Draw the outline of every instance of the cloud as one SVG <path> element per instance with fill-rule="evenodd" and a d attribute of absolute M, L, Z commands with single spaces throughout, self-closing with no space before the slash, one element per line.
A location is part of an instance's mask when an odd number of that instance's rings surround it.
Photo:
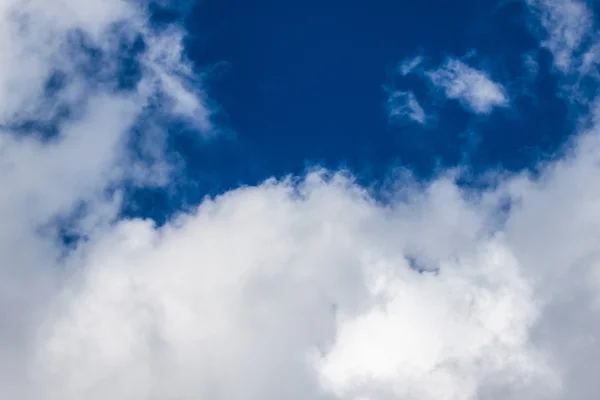
<path fill-rule="evenodd" d="M 111 224 L 119 213 L 124 184 L 139 186 L 164 184 L 174 167 L 165 161 L 162 144 L 166 133 L 161 128 L 165 120 L 176 119 L 195 127 L 200 135 L 210 133 L 210 110 L 205 105 L 200 82 L 191 76 L 191 65 L 185 58 L 181 44 L 183 32 L 175 27 L 163 30 L 153 26 L 140 3 L 120 0 L 92 1 L 56 0 L 4 1 L 0 2 L 0 47 L 2 51 L 0 70 L 0 181 L 4 189 L 0 195 L 0 282 L 0 319 L 3 327 L 0 336 L 0 397 L 18 399 L 56 399 L 55 393 L 30 395 L 26 384 L 31 365 L 28 358 L 48 303 L 66 281 L 61 280 L 71 273 L 64 259 L 66 250 L 58 233 L 65 225 L 83 238 Z M 145 132 L 161 132 L 138 139 L 131 132 L 143 126 Z M 141 151 L 130 151 L 137 146 Z"/>
<path fill-rule="evenodd" d="M 437 69 L 429 71 L 426 74 L 433 85 L 440 87 L 448 98 L 458 100 L 466 108 L 472 112 L 478 114 L 489 114 L 495 107 L 508 107 L 509 101 L 506 92 L 502 85 L 493 81 L 485 72 L 477 70 L 456 59 L 448 59 L 442 66 Z"/>
<path fill-rule="evenodd" d="M 391 121 L 400 121 L 407 118 L 412 121 L 422 124 L 426 123 L 426 116 L 425 112 L 417 100 L 413 92 L 399 91 L 391 91 L 388 95 L 387 106 L 388 114 Z"/>
<path fill-rule="evenodd" d="M 535 80 L 538 76 L 540 67 L 535 54 L 529 53 L 525 53 L 522 57 L 523 66 L 526 72 L 526 77 L 530 80 Z"/>
<path fill-rule="evenodd" d="M 553 54 L 555 67 L 563 73 L 571 73 L 577 66 L 577 60 L 580 56 L 579 52 L 585 44 L 586 39 L 593 29 L 593 15 L 586 3 L 578 0 L 525 0 L 529 7 L 537 17 L 537 21 L 545 33 L 540 44 Z"/>
<path fill-rule="evenodd" d="M 403 76 L 405 76 L 409 74 L 422 63 L 423 60 L 423 56 L 419 55 L 414 57 L 408 58 L 399 63 L 397 67 L 397 71 Z"/>
<path fill-rule="evenodd" d="M 558 74 L 560 89 L 558 95 L 575 105 L 582 106 L 590 111 L 596 98 L 600 76 L 596 67 L 597 63 L 600 58 L 600 44 L 594 14 L 588 3 L 577 0 L 556 1 L 552 0 L 527 0 L 527 4 L 535 20 L 530 24 L 534 33 L 540 40 L 540 46 L 552 53 L 554 69 Z"/>
<path fill-rule="evenodd" d="M 446 171 L 426 183 L 396 175 L 384 191 L 374 193 L 357 184 L 350 173 L 315 170 L 305 175 L 239 188 L 202 202 L 197 208 L 159 227 L 149 220 L 117 218 L 123 181 L 159 185 L 154 172 L 169 168 L 160 147 L 145 143 L 143 157 L 130 151 L 131 129 L 142 128 L 148 140 L 163 137 L 163 119 L 182 118 L 200 131 L 210 128 L 210 110 L 181 46 L 182 32 L 152 28 L 144 11 L 128 1 L 89 1 L 1 2 L 3 61 L 0 68 L 2 132 L 0 136 L 0 219 L 0 398 L 23 400 L 136 400 L 193 398 L 240 399 L 415 399 L 422 400 L 491 399 L 591 399 L 597 392 L 600 322 L 600 254 L 596 246 L 600 231 L 600 191 L 597 182 L 600 133 L 598 124 L 574 138 L 565 158 L 542 166 L 537 179 L 525 173 L 494 176 L 495 184 L 479 191 L 459 187 L 460 171 Z M 485 109 L 480 97 L 502 88 L 460 62 L 450 62 L 438 72 L 444 89 L 475 111 Z M 48 225 L 71 217 L 84 238 L 70 252 Z M 121 83 L 122 47 L 130 54 L 136 40 L 145 42 L 135 64 L 140 71 L 133 83 Z M 55 128 L 50 137 L 22 128 L 24 121 Z"/>
<path fill-rule="evenodd" d="M 143 220 L 124 221 L 100 233 L 66 261 L 73 274 L 48 308 L 32 345 L 30 388 L 64 399 L 95 398 L 135 399 L 216 396 L 226 399 L 299 398 L 400 398 L 437 399 L 478 398 L 502 394 L 503 398 L 589 398 L 596 388 L 592 372 L 597 362 L 598 302 L 597 252 L 594 238 L 599 225 L 595 215 L 598 192 L 592 182 L 597 172 L 595 139 L 583 139 L 570 159 L 549 167 L 539 181 L 520 174 L 475 197 L 456 186 L 454 175 L 442 176 L 424 186 L 404 182 L 389 206 L 379 204 L 347 175 L 314 171 L 302 180 L 269 181 L 259 186 L 238 189 L 203 203 L 195 212 L 159 229 Z M 508 195 L 515 207 L 499 222 L 497 213 Z M 410 259 L 428 267 L 423 271 L 413 268 Z"/>

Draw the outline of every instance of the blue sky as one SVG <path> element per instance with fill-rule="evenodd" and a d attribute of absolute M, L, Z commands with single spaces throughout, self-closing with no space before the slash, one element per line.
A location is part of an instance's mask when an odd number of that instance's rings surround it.
<path fill-rule="evenodd" d="M 243 184 L 255 184 L 270 177 L 302 173 L 307 167 L 348 168 L 365 183 L 385 180 L 392 168 L 405 167 L 421 178 L 428 178 L 441 168 L 465 166 L 478 176 L 490 169 L 518 170 L 535 167 L 536 163 L 554 154 L 569 135 L 574 121 L 569 116 L 563 100 L 556 96 L 557 76 L 552 70 L 552 54 L 540 48 L 525 5 L 517 1 L 460 1 L 456 2 L 424 1 L 412 4 L 395 1 L 307 2 L 284 1 L 251 3 L 233 0 L 200 2 L 183 17 L 187 31 L 186 50 L 199 71 L 208 71 L 207 86 L 213 101 L 220 107 L 218 127 L 228 133 L 208 142 L 191 134 L 172 134 L 171 145 L 186 161 L 185 188 L 165 200 L 165 192 L 139 197 L 145 206 L 154 207 L 153 215 L 161 215 L 171 205 L 177 206 L 182 201 L 195 203 L 206 194 L 215 194 Z M 448 101 L 419 76 L 402 76 L 397 69 L 403 60 L 417 56 L 423 57 L 422 68 L 432 69 L 449 57 L 467 60 L 468 64 L 485 72 L 505 88 L 511 105 L 482 117 L 466 110 L 456 101 Z M 390 92 L 411 90 L 430 116 L 430 122 L 424 125 L 391 117 L 386 106 Z M 156 20 L 167 20 L 177 15 L 156 13 Z M 529 69 L 533 64 L 537 70 L 534 77 Z"/>
<path fill-rule="evenodd" d="M 0 398 L 23 400 L 108 400 L 199 399 L 236 400 L 491 400 L 588 400 L 597 395 L 600 352 L 600 189 L 599 6 L 591 0 L 429 1 L 291 1 L 185 0 L 0 0 L 0 249 Z"/>
<path fill-rule="evenodd" d="M 523 147 L 538 147 L 543 151 L 554 150 L 568 130 L 559 128 L 565 121 L 565 111 L 560 100 L 554 98 L 554 80 L 548 70 L 551 60 L 546 53 L 534 54 L 543 75 L 528 88 L 523 82 L 527 73 L 522 59 L 523 53 L 537 50 L 537 42 L 527 29 L 525 7 L 519 3 L 500 5 L 496 2 L 422 2 L 408 7 L 398 2 L 275 2 L 252 4 L 223 1 L 217 4 L 209 2 L 197 6 L 187 21 L 191 33 L 207 38 L 196 43 L 192 40 L 189 47 L 190 55 L 201 64 L 222 63 L 219 75 L 210 85 L 212 96 L 224 107 L 228 122 L 242 143 L 257 153 L 255 158 L 266 175 L 301 171 L 305 162 L 321 163 L 334 167 L 345 164 L 356 171 L 371 166 L 380 170 L 396 160 L 424 174 L 430 173 L 436 157 L 446 166 L 457 165 L 466 154 L 474 167 L 482 169 L 498 163 L 510 168 L 528 167 L 535 161 L 535 155 L 523 155 Z M 463 57 L 473 51 L 478 53 L 469 59 L 472 65 L 483 68 L 509 89 L 516 110 L 492 115 L 493 120 L 478 119 L 452 102 L 437 105 L 427 86 L 412 77 L 404 78 L 393 71 L 404 58 L 422 55 L 432 68 L 448 57 Z M 390 123 L 386 108 L 387 96 L 383 86 L 413 90 L 438 116 L 437 123 L 424 127 Z M 481 149 L 469 149 L 468 131 L 481 139 Z M 541 115 L 552 116 L 551 120 L 540 129 Z"/>

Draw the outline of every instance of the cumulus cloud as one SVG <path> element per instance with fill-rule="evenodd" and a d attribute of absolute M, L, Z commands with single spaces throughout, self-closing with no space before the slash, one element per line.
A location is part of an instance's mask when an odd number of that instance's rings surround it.
<path fill-rule="evenodd" d="M 403 91 L 391 91 L 388 93 L 387 108 L 389 117 L 392 122 L 400 121 L 408 119 L 423 125 L 426 121 L 426 115 L 413 92 Z"/>
<path fill-rule="evenodd" d="M 268 181 L 257 187 L 239 189 L 203 203 L 195 212 L 157 230 L 150 221 L 123 221 L 95 237 L 68 260 L 71 279 L 45 312 L 32 347 L 30 387 L 63 399 L 216 397 L 225 399 L 272 398 L 388 398 L 449 399 L 501 397 L 513 400 L 527 396 L 556 399 L 575 393 L 583 400 L 597 389 L 591 371 L 597 360 L 598 277 L 595 233 L 599 226 L 594 216 L 598 191 L 581 178 L 596 176 L 595 157 L 578 150 L 574 158 L 549 168 L 540 182 L 520 174 L 475 197 L 457 187 L 454 176 L 442 176 L 424 187 L 406 182 L 390 205 L 382 206 L 344 174 L 311 173 L 303 180 Z M 508 195 L 519 205 L 500 221 L 498 211 Z M 563 245 L 565 234 L 570 238 L 568 247 Z"/>
<path fill-rule="evenodd" d="M 480 191 L 458 187 L 459 171 L 448 171 L 428 182 L 418 182 L 404 175 L 395 177 L 384 191 L 375 194 L 357 184 L 350 173 L 319 171 L 229 191 L 158 228 L 149 220 L 116 218 L 120 203 L 117 188 L 125 180 L 154 185 L 156 163 L 162 166 L 160 148 L 150 148 L 152 164 L 141 163 L 129 150 L 130 131 L 137 126 L 152 138 L 160 137 L 162 118 L 183 118 L 203 131 L 211 121 L 191 66 L 182 55 L 180 31 L 154 29 L 138 4 L 119 0 L 99 1 L 34 0 L 27 2 L 1 2 L 3 60 L 0 78 L 2 124 L 0 181 L 5 189 L 0 196 L 0 398 L 23 400 L 136 400 L 206 398 L 224 399 L 416 399 L 421 400 L 510 399 L 587 400 L 598 392 L 596 372 L 600 358 L 600 254 L 596 248 L 600 230 L 600 190 L 596 184 L 600 153 L 600 127 L 579 134 L 564 159 L 543 166 L 537 179 L 524 173 L 497 177 L 494 186 Z M 83 208 L 77 225 L 85 238 L 70 253 L 44 226 Z M 144 43 L 137 59 L 141 72 L 132 85 L 120 84 L 120 47 L 131 48 L 136 37 Z M 473 98 L 470 78 L 452 89 L 464 69 L 458 64 L 445 69 L 450 93 L 476 111 L 484 107 Z M 16 128 L 28 121 L 52 125 L 58 132 L 50 137 Z M 53 95 L 47 91 L 57 72 L 66 77 Z"/>
<path fill-rule="evenodd" d="M 472 68 L 459 60 L 450 58 L 443 65 L 436 69 L 426 73 L 432 84 L 442 89 L 448 98 L 458 100 L 465 107 L 472 112 L 478 114 L 487 114 L 497 107 L 508 107 L 509 101 L 506 92 L 502 85 L 493 81 L 485 72 Z"/>
<path fill-rule="evenodd" d="M 65 249 L 57 233 L 65 221 L 73 219 L 72 229 L 83 237 L 113 221 L 120 209 L 121 189 L 125 181 L 129 185 L 164 185 L 172 167 L 162 158 L 164 133 L 159 132 L 164 119 L 177 119 L 196 127 L 200 135 L 210 131 L 210 112 L 204 105 L 199 81 L 193 77 L 191 64 L 186 61 L 181 45 L 183 32 L 177 28 L 159 29 L 152 25 L 141 3 L 121 0 L 93 1 L 54 0 L 6 1 L 0 2 L 0 47 L 2 51 L 0 69 L 0 181 L 4 189 L 0 197 L 0 254 L 0 320 L 3 328 L 0 334 L 0 397 L 18 399 L 46 399 L 57 398 L 55 393 L 35 394 L 27 393 L 27 377 L 33 364 L 28 359 L 47 305 L 70 272 L 64 262 Z M 136 139 L 132 132 L 137 128 L 159 133 Z M 141 150 L 132 153 L 133 146 Z"/>

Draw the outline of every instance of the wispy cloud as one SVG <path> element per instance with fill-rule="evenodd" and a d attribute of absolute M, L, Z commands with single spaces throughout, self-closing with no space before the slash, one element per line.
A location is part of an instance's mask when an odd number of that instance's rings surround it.
<path fill-rule="evenodd" d="M 151 25 L 142 3 L 123 0 L 40 0 L 20 1 L 6 0 L 0 2 L 0 152 L 0 183 L 5 189 L 0 195 L 0 320 L 3 327 L 0 337 L 0 397 L 23 400 L 83 397 L 98 398 L 92 392 L 74 394 L 72 382 L 81 381 L 83 372 L 65 384 L 66 397 L 57 392 L 43 390 L 41 381 L 32 382 L 36 361 L 32 351 L 43 353 L 49 349 L 36 345 L 38 330 L 59 310 L 47 306 L 57 298 L 59 287 L 67 285 L 62 279 L 72 272 L 73 261 L 64 260 L 66 250 L 57 231 L 64 226 L 86 238 L 91 238 L 96 231 L 111 224 L 119 216 L 123 186 L 164 185 L 172 168 L 162 152 L 167 133 L 161 127 L 165 119 L 174 119 L 192 125 L 200 136 L 211 131 L 211 111 L 205 106 L 201 80 L 193 77 L 191 65 L 185 57 L 182 46 L 183 31 L 176 26 L 166 29 L 159 29 Z M 108 395 L 121 396 L 121 388 Z M 131 132 L 136 129 L 142 133 L 138 137 Z M 39 376 L 42 381 L 50 376 Z M 58 372 L 64 367 L 56 365 Z"/>
<path fill-rule="evenodd" d="M 534 54 L 530 53 L 525 53 L 522 57 L 523 66 L 526 72 L 526 76 L 529 81 L 534 80 L 538 77 L 540 67 L 538 62 Z"/>
<path fill-rule="evenodd" d="M 564 73 L 569 73 L 579 66 L 578 60 L 581 56 L 580 52 L 594 25 L 592 13 L 585 2 L 578 0 L 525 0 L 536 16 L 545 33 L 542 38 L 541 44 L 553 54 L 555 67 Z"/>
<path fill-rule="evenodd" d="M 423 60 L 423 56 L 419 55 L 418 56 L 412 57 L 407 58 L 398 64 L 397 69 L 398 73 L 403 76 L 410 74 L 414 70 L 421 64 Z"/>
<path fill-rule="evenodd" d="M 407 91 L 392 91 L 388 93 L 387 108 L 389 117 L 392 122 L 402 121 L 407 119 L 424 125 L 426 121 L 426 116 L 425 112 L 417 100 L 415 94 Z"/>
<path fill-rule="evenodd" d="M 534 33 L 539 38 L 541 47 L 546 49 L 553 55 L 553 64 L 560 77 L 559 82 L 562 90 L 556 94 L 572 103 L 590 108 L 595 99 L 595 94 L 600 86 L 600 75 L 596 66 L 600 60 L 600 41 L 593 11 L 588 2 L 577 0 L 525 0 L 534 17 L 534 21 L 530 24 Z"/>
<path fill-rule="evenodd" d="M 509 107 L 509 99 L 503 86 L 498 83 L 493 81 L 488 74 L 483 71 L 478 70 L 467 65 L 461 61 L 456 59 L 448 59 L 442 66 L 434 70 L 428 71 L 426 74 L 434 86 L 440 87 L 448 98 L 457 100 L 466 108 L 472 112 L 478 114 L 488 114 L 496 107 Z"/>

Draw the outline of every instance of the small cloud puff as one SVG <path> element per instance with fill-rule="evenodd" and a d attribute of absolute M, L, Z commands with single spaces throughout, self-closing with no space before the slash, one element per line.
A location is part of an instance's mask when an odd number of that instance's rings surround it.
<path fill-rule="evenodd" d="M 409 119 L 420 124 L 425 124 L 427 118 L 424 110 L 417 100 L 413 92 L 405 91 L 394 91 L 389 93 L 387 104 L 387 108 L 390 121 L 394 122 L 395 121 Z"/>
<path fill-rule="evenodd" d="M 458 100 L 465 108 L 474 113 L 479 114 L 490 114 L 495 107 L 505 107 L 509 106 L 509 100 L 506 91 L 502 85 L 493 81 L 485 72 L 475 69 L 456 59 L 449 59 L 439 68 L 426 73 L 432 84 L 443 89 L 447 97 L 453 99 Z"/>
<path fill-rule="evenodd" d="M 397 69 L 397 71 L 400 75 L 405 76 L 409 74 L 422 63 L 423 59 L 423 56 L 419 55 L 411 58 L 407 58 L 398 64 Z"/>

